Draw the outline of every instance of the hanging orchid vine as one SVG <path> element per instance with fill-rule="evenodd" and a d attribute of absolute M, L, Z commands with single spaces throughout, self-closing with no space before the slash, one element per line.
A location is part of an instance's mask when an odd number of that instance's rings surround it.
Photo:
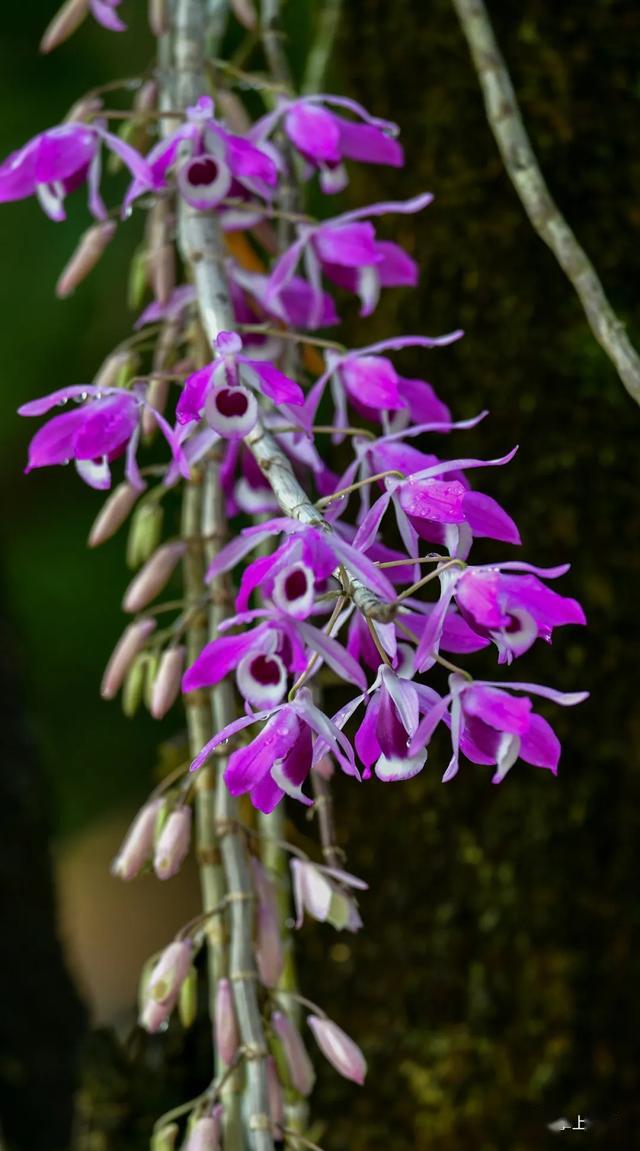
<path fill-rule="evenodd" d="M 270 1151 L 282 1141 L 309 1147 L 307 1102 L 316 1078 L 307 1047 L 310 1038 L 338 1073 L 360 1085 L 365 1081 L 366 1061 L 356 1042 L 297 986 L 290 950 L 305 915 L 342 931 L 362 928 L 357 898 L 367 882 L 345 870 L 336 843 L 330 791 L 332 773 L 344 772 L 359 791 L 364 812 L 375 790 L 404 783 L 425 769 L 448 781 L 480 765 L 493 783 L 532 767 L 556 774 L 561 749 L 551 724 L 533 705 L 540 699 L 567 707 L 586 697 L 502 676 L 538 639 L 550 643 L 554 627 L 585 623 L 581 606 L 552 587 L 568 565 L 546 569 L 512 558 L 521 538 L 510 514 L 469 475 L 512 463 L 515 447 L 496 460 L 456 456 L 445 448 L 449 433 L 476 427 L 487 413 L 459 423 L 428 382 L 401 376 L 395 358 L 406 346 L 421 349 L 425 368 L 463 333 L 388 335 L 362 348 L 346 349 L 332 335 L 353 295 L 363 317 L 373 316 L 381 291 L 415 285 L 419 269 L 407 251 L 378 235 L 378 221 L 425 210 L 431 194 L 310 218 L 305 209 L 308 185 L 330 197 L 346 187 L 351 164 L 404 165 L 397 127 L 342 96 L 295 94 L 282 70 L 271 4 L 263 11 L 264 55 L 274 74 L 239 75 L 214 57 L 221 26 L 204 0 L 151 0 L 150 19 L 158 60 L 135 84 L 132 104 L 118 133 L 108 127 L 124 115 L 106 104 L 112 83 L 82 99 L 64 123 L 41 133 L 0 165 L 0 200 L 35 197 L 54 222 L 64 220 L 66 198 L 85 186 L 93 223 L 60 277 L 58 295 L 73 293 L 132 217 L 146 216 L 144 249 L 134 262 L 146 298 L 132 329 L 88 383 L 69 382 L 20 408 L 22 416 L 43 419 L 30 444 L 27 470 L 73 463 L 81 480 L 98 491 L 112 489 L 90 532 L 90 545 L 99 546 L 130 519 L 128 561 L 137 570 L 122 599 L 130 620 L 108 663 L 100 690 L 107 701 L 122 693 L 127 712 L 144 702 L 154 717 L 186 714 L 190 754 L 183 770 L 163 782 L 137 814 L 112 869 L 127 882 L 151 867 L 162 881 L 174 876 L 189 852 L 193 827 L 202 891 L 202 916 L 185 926 L 143 972 L 139 1024 L 149 1032 L 162 1031 L 175 1009 L 186 1024 L 193 1018 L 197 954 L 205 949 L 212 1034 L 211 1074 L 198 1099 L 157 1121 L 155 1147 L 172 1148 L 183 1129 L 189 1151 Z M 69 0 L 49 27 L 42 47 L 50 51 L 91 14 L 107 28 L 123 31 L 118 0 Z M 282 804 L 316 807 L 320 842 L 316 860 L 283 839 Z M 122 201 L 106 207 L 100 157 L 106 147 L 129 175 Z M 464 657 L 493 645 L 499 679 L 475 679 Z M 252 123 L 233 83 L 264 98 L 265 113 Z M 342 684 L 343 705 L 331 714 L 322 696 L 327 677 Z M 496 560 L 477 564 L 470 558 L 476 537 L 494 541 Z M 429 756 L 438 729 L 449 732 L 451 752 Z M 251 5 L 232 2 L 228 19 L 255 20 Z M 180 530 L 164 533 L 163 508 L 169 521 L 180 502 Z M 149 148 L 135 146 L 141 125 L 156 138 Z M 179 578 L 182 591 L 165 602 L 158 597 Z"/>

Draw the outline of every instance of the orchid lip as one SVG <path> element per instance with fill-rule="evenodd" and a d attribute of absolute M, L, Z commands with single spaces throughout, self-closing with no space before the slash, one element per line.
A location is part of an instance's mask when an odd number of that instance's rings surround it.
<path fill-rule="evenodd" d="M 208 424 L 224 438 L 239 439 L 247 435 L 255 425 L 258 417 L 257 401 L 251 392 L 241 385 L 230 387 L 223 385 L 210 390 L 204 405 L 204 414 Z"/>

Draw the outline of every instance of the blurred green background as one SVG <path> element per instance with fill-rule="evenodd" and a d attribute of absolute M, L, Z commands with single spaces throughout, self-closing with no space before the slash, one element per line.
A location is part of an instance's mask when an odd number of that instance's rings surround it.
<path fill-rule="evenodd" d="M 552 713 L 565 750 L 558 780 L 520 764 L 500 788 L 492 788 L 483 769 L 467 765 L 452 785 L 442 788 L 437 747 L 432 768 L 405 786 L 335 784 L 340 833 L 352 870 L 369 880 L 362 935 L 345 941 L 316 926 L 302 929 L 301 983 L 363 1044 L 371 1067 L 366 1089 L 356 1090 L 322 1070 L 315 1106 L 328 1124 L 320 1142 L 331 1150 L 532 1151 L 555 1143 L 545 1124 L 561 1115 L 599 1120 L 589 1135 L 563 1135 L 604 1147 L 637 1147 L 640 1127 L 637 852 L 640 811 L 637 595 L 640 587 L 638 470 L 640 414 L 594 343 L 570 286 L 530 227 L 500 164 L 461 33 L 448 0 L 348 0 L 331 64 L 330 85 L 401 124 L 408 158 L 404 172 L 353 168 L 347 204 L 433 190 L 437 202 L 419 218 L 398 218 L 384 228 L 417 256 L 424 270 L 418 292 L 389 292 L 367 325 L 349 312 L 346 342 L 359 343 L 400 331 L 438 333 L 461 325 L 467 337 L 446 353 L 404 353 L 403 374 L 428 378 L 460 417 L 489 406 L 492 418 L 464 440 L 472 453 L 501 454 L 519 441 L 521 450 L 509 469 L 481 479 L 519 521 L 527 559 L 540 565 L 573 562 L 561 590 L 582 600 L 591 626 L 559 633 L 553 649 L 537 647 L 518 666 L 519 677 L 592 692 L 580 710 Z M 34 837 L 46 815 L 55 849 L 63 852 L 109 812 L 130 808 L 146 793 L 156 757 L 158 729 L 142 717 L 130 722 L 97 698 L 100 673 L 122 623 L 119 602 L 127 579 L 119 536 L 94 555 L 83 544 L 99 500 L 64 469 L 21 477 L 31 427 L 14 415 L 18 403 L 68 383 L 84 382 L 130 324 L 122 286 L 140 222 L 124 227 L 95 276 L 67 303 L 54 301 L 54 281 L 87 221 L 82 196 L 75 196 L 66 226 L 51 224 L 32 202 L 6 206 L 0 214 L 3 337 L 1 578 L 6 636 L 5 810 L 17 780 L 26 779 L 12 824 L 23 864 L 2 871 L 28 920 Z M 520 5 L 494 0 L 490 8 L 542 169 L 637 344 L 639 340 L 640 10 L 631 0 L 524 0 Z M 0 156 L 61 118 L 76 97 L 95 83 L 134 73 L 151 57 L 141 4 L 125 3 L 131 34 L 116 37 L 89 25 L 51 58 L 38 58 L 35 48 L 52 3 L 5 6 L 0 51 Z M 109 1135 L 95 1147 L 143 1147 L 146 1116 L 177 1102 L 198 1079 L 199 1040 L 191 1038 L 184 1058 L 179 1035 L 124 1056 L 105 1033 L 84 1042 L 79 1067 Z M 10 1146 L 37 1146 L 52 1110 L 47 1077 L 22 1083 L 20 1069 L 0 1047 L 0 1089 Z M 47 962 L 21 934 L 25 1007 L 14 1028 L 31 1028 L 25 1061 L 39 1043 L 54 1061 L 64 1028 L 49 1008 L 56 994 Z M 284 10 L 298 72 L 320 4 L 291 0 Z M 68 1003 L 69 1051 L 85 1023 L 61 972 L 58 1003 Z M 53 915 L 49 890 L 39 923 L 47 935 Z M 151 1098 L 149 1067 L 159 1083 Z"/>

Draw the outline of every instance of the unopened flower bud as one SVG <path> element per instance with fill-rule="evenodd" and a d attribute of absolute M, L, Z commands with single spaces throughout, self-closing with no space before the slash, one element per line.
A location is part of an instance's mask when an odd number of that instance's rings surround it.
<path fill-rule="evenodd" d="M 91 528 L 88 540 L 88 547 L 94 547 L 99 546 L 114 535 L 127 518 L 135 505 L 140 493 L 135 487 L 127 482 L 122 482 L 109 495 Z"/>
<path fill-rule="evenodd" d="M 282 942 L 280 934 L 277 904 L 274 889 L 259 861 L 252 858 L 252 864 L 258 900 L 255 956 L 259 975 L 263 984 L 268 987 L 275 987 L 282 973 L 284 962 Z"/>
<path fill-rule="evenodd" d="M 139 1024 L 150 1033 L 156 1033 L 166 1021 L 174 1008 L 183 982 L 187 976 L 191 965 L 191 943 L 187 940 L 176 940 L 165 949 L 154 967 L 144 990 L 143 1003 Z"/>
<path fill-rule="evenodd" d="M 163 544 L 151 557 L 129 585 L 125 593 L 122 605 L 124 610 L 131 613 L 138 612 L 148 605 L 166 585 L 185 549 L 185 544 L 181 541 Z"/>
<path fill-rule="evenodd" d="M 179 1134 L 179 1126 L 175 1123 L 171 1123 L 165 1125 L 153 1132 L 150 1143 L 150 1151 L 174 1151 L 177 1138 Z"/>
<path fill-rule="evenodd" d="M 367 1065 L 361 1050 L 355 1043 L 339 1026 L 329 1019 L 311 1015 L 306 1019 L 320 1049 L 330 1064 L 344 1077 L 362 1086 L 366 1075 Z"/>
<path fill-rule="evenodd" d="M 126 676 L 122 691 L 122 707 L 123 713 L 127 718 L 131 718 L 135 715 L 143 700 L 147 674 L 148 652 L 137 654 Z"/>
<path fill-rule="evenodd" d="M 159 199 L 154 202 L 148 217 L 148 270 L 151 283 L 157 302 L 162 305 L 167 303 L 175 287 L 176 280 L 175 259 L 175 249 L 172 239 L 174 223 L 168 204 L 165 200 Z"/>
<path fill-rule="evenodd" d="M 231 0 L 231 8 L 236 18 L 241 25 L 249 31 L 253 31 L 257 28 L 258 21 L 255 7 L 251 0 Z"/>
<path fill-rule="evenodd" d="M 148 264 L 146 246 L 140 245 L 134 252 L 130 262 L 127 286 L 127 301 L 129 308 L 133 311 L 138 311 L 142 305 L 148 283 Z"/>
<path fill-rule="evenodd" d="M 239 1038 L 231 985 L 228 979 L 221 978 L 218 982 L 216 992 L 214 1030 L 215 1045 L 224 1063 L 228 1065 L 232 1063 L 238 1050 Z"/>
<path fill-rule="evenodd" d="M 191 966 L 187 975 L 180 989 L 178 1001 L 178 1012 L 180 1021 L 183 1027 L 187 1029 L 191 1027 L 195 1021 L 197 1014 L 197 1000 L 198 978 L 196 967 Z"/>
<path fill-rule="evenodd" d="M 152 857 L 157 815 L 163 804 L 163 800 L 159 798 L 150 801 L 142 807 L 126 835 L 122 845 L 112 864 L 111 873 L 127 882 L 137 876 L 144 865 Z"/>
<path fill-rule="evenodd" d="M 143 699 L 146 709 L 151 711 L 153 687 L 159 669 L 160 659 L 160 655 L 156 650 L 146 653 L 145 672 L 143 690 Z"/>
<path fill-rule="evenodd" d="M 182 805 L 174 810 L 168 817 L 156 844 L 154 856 L 154 871 L 159 879 L 164 880 L 171 878 L 178 872 L 188 852 L 190 843 L 192 815 L 190 806 Z"/>
<path fill-rule="evenodd" d="M 292 1087 L 302 1095 L 307 1096 L 311 1093 L 315 1080 L 315 1072 L 301 1036 L 298 1030 L 288 1016 L 281 1012 L 277 1011 L 272 1014 L 271 1021 L 275 1032 L 280 1039 L 288 1072 Z"/>
<path fill-rule="evenodd" d="M 126 350 L 120 350 L 112 353 L 106 358 L 102 365 L 93 382 L 95 387 L 98 391 L 105 390 L 116 386 L 122 373 L 123 369 L 129 370 L 132 363 L 132 356 L 130 351 Z"/>
<path fill-rule="evenodd" d="M 149 559 L 155 551 L 159 543 L 162 533 L 164 515 L 162 506 L 154 500 L 145 500 L 136 509 L 132 517 L 127 544 L 126 557 L 128 566 L 135 569 Z"/>
<path fill-rule="evenodd" d="M 63 122 L 66 123 L 73 123 L 84 122 L 88 120 L 92 120 L 95 116 L 103 107 L 103 101 L 101 97 L 92 95 L 82 97 L 72 105 Z"/>
<path fill-rule="evenodd" d="M 66 0 L 48 25 L 44 33 L 39 46 L 40 52 L 45 54 L 50 52 L 69 38 L 77 29 L 87 16 L 88 12 L 88 0 Z"/>
<path fill-rule="evenodd" d="M 170 380 L 161 376 L 152 376 L 149 382 L 146 397 L 147 406 L 143 409 L 142 418 L 142 427 L 143 435 L 148 439 L 157 432 L 157 424 L 154 414 L 149 408 L 153 408 L 157 413 L 164 414 L 169 396 L 170 386 Z"/>
<path fill-rule="evenodd" d="M 150 30 L 154 36 L 159 37 L 167 33 L 170 27 L 170 20 L 167 0 L 149 0 L 148 7 L 148 19 Z"/>
<path fill-rule="evenodd" d="M 150 710 L 153 717 L 160 720 L 168 712 L 179 695 L 182 675 L 185 659 L 185 649 L 182 645 L 167 649 L 163 654 L 153 683 Z"/>
<path fill-rule="evenodd" d="M 158 86 L 155 80 L 151 79 L 144 82 L 139 88 L 134 100 L 133 107 L 135 112 L 145 114 L 155 110 L 158 102 Z"/>
<path fill-rule="evenodd" d="M 126 628 L 114 650 L 105 670 L 101 685 L 101 694 L 104 699 L 110 699 L 114 698 L 121 686 L 129 669 L 136 657 L 143 649 L 149 636 L 157 626 L 155 619 L 144 618 L 134 622 Z"/>
<path fill-rule="evenodd" d="M 276 1133 L 278 1135 L 279 1128 L 284 1124 L 284 1108 L 282 1088 L 278 1077 L 276 1065 L 272 1056 L 269 1056 L 266 1061 L 267 1087 L 270 1116 Z"/>
<path fill-rule="evenodd" d="M 195 1120 L 191 1126 L 186 1145 L 185 1151 L 218 1151 L 220 1144 L 220 1122 L 218 1116 L 203 1116 Z"/>
<path fill-rule="evenodd" d="M 94 225 L 85 232 L 66 266 L 60 276 L 56 286 L 56 296 L 63 299 L 68 297 L 82 281 L 86 278 L 96 265 L 117 230 L 117 225 L 115 221 L 107 221 Z"/>

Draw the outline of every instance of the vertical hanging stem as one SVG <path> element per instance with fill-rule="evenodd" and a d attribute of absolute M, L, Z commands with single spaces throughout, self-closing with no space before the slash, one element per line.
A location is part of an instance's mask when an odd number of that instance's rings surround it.
<path fill-rule="evenodd" d="M 235 1150 L 245 1144 L 253 1151 L 273 1151 L 266 1071 L 267 1051 L 257 993 L 257 977 L 254 956 L 254 895 L 245 840 L 237 821 L 236 804 L 224 785 L 222 760 L 215 787 L 215 821 L 211 777 L 200 785 L 202 817 L 208 825 L 202 830 L 208 845 L 212 845 L 214 866 L 217 834 L 229 908 L 228 918 L 229 938 L 228 974 L 232 982 L 238 1025 L 245 1059 L 245 1085 L 242 1114 L 247 1139 L 240 1138 L 238 1108 L 230 1129 L 227 1115 L 226 1144 Z M 184 265 L 192 271 L 196 286 L 201 320 L 207 339 L 212 341 L 220 330 L 233 328 L 233 316 L 224 275 L 222 244 L 216 221 L 205 218 L 181 201 L 178 212 L 179 245 Z M 203 50 L 206 26 L 206 0 L 177 0 L 174 28 L 177 99 L 182 109 L 195 102 L 206 90 Z M 217 551 L 226 535 L 224 497 L 219 480 L 219 460 L 214 456 L 204 464 L 199 505 L 200 533 L 206 540 L 202 550 L 204 563 Z M 237 710 L 233 689 L 229 681 L 222 681 L 210 695 L 208 730 L 219 730 L 234 718 Z M 207 639 L 214 639 L 227 610 L 228 591 L 223 577 L 213 583 L 210 615 L 205 626 Z M 204 585 L 205 564 L 198 572 L 200 594 Z"/>

